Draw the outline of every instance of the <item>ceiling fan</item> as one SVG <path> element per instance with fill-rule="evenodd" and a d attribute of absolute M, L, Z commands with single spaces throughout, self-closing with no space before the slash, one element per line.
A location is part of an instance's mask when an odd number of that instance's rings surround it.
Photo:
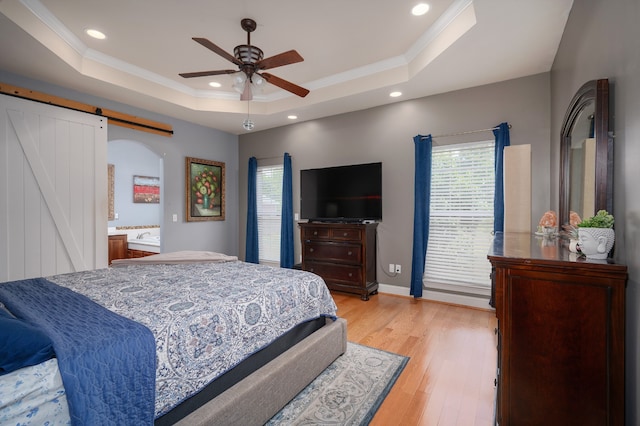
<path fill-rule="evenodd" d="M 178 74 L 184 78 L 188 78 L 226 74 L 242 73 L 236 79 L 233 86 L 241 92 L 241 100 L 253 100 L 252 86 L 259 86 L 265 81 L 303 98 L 309 93 L 307 89 L 268 73 L 261 71 L 299 62 L 304 60 L 294 49 L 263 59 L 263 52 L 260 48 L 251 45 L 250 34 L 255 30 L 257 25 L 254 20 L 246 18 L 241 20 L 241 26 L 247 33 L 247 44 L 238 45 L 234 49 L 234 56 L 205 38 L 193 37 L 193 40 L 238 66 L 238 71 L 233 69 L 183 73 Z"/>

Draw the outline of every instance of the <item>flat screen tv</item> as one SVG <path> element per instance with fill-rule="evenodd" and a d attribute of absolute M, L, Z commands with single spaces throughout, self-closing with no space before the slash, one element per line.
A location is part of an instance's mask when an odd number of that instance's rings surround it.
<path fill-rule="evenodd" d="M 312 221 L 352 222 L 369 220 L 376 221 L 382 220 L 382 162 L 374 163 L 300 170 L 300 218 Z"/>

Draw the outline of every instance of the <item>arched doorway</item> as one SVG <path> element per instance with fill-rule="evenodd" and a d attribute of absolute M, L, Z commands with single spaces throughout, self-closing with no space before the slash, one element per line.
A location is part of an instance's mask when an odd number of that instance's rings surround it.
<path fill-rule="evenodd" d="M 121 139 L 108 141 L 108 163 L 113 166 L 113 214 L 108 223 L 109 233 L 128 234 L 128 240 L 144 240 L 143 247 L 135 248 L 155 252 L 161 252 L 163 243 L 161 225 L 163 221 L 163 158 L 141 142 Z M 157 196 L 152 194 L 157 190 Z M 153 244 L 157 240 L 157 247 Z"/>

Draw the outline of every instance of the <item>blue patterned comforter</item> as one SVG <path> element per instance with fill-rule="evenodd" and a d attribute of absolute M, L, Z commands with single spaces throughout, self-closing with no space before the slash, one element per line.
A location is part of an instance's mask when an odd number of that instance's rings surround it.
<path fill-rule="evenodd" d="M 155 337 L 157 362 L 155 416 L 159 417 L 198 391 L 219 376 L 297 325 L 322 316 L 335 318 L 336 306 L 323 280 L 316 275 L 307 272 L 257 265 L 237 261 L 221 263 L 203 263 L 168 265 L 138 265 L 75 273 L 48 277 L 50 281 L 85 295 L 94 301 L 110 310 L 149 327 Z"/>

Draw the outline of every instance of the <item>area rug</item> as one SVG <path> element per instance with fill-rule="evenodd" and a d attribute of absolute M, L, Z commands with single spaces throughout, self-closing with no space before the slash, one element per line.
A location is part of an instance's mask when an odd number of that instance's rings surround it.
<path fill-rule="evenodd" d="M 369 423 L 393 386 L 409 359 L 408 357 L 353 343 L 348 342 L 346 352 L 335 361 L 266 424 L 270 426 L 284 425 L 365 425 Z"/>

